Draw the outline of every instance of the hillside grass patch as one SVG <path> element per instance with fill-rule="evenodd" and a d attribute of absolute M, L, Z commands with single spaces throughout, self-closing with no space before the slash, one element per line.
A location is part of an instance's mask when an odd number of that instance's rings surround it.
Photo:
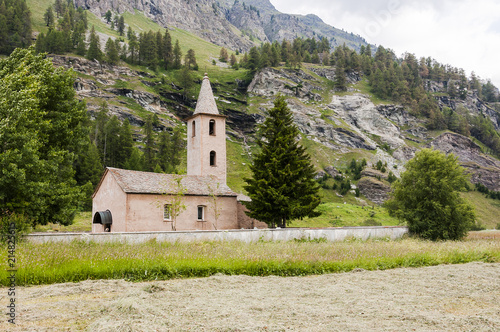
<path fill-rule="evenodd" d="M 485 195 L 479 192 L 475 191 L 461 193 L 461 196 L 474 206 L 476 214 L 477 219 L 476 223 L 481 225 L 487 229 L 495 229 L 496 226 L 500 219 L 500 200 L 496 200 L 485 197 Z"/>
<path fill-rule="evenodd" d="M 207 277 L 215 274 L 261 276 L 275 275 L 280 276 L 297 276 L 350 271 L 357 268 L 368 270 L 380 270 L 401 267 L 417 267 L 444 264 L 455 264 L 475 261 L 492 262 L 500 262 L 500 240 L 475 233 L 466 240 L 450 242 L 431 242 L 409 238 L 393 241 L 385 239 L 374 239 L 366 241 L 351 239 L 342 242 L 304 241 L 271 242 L 263 241 L 248 243 L 229 241 L 159 243 L 155 241 L 139 244 L 106 243 L 98 244 L 93 242 L 75 241 L 68 243 L 53 243 L 37 244 L 26 242 L 19 243 L 16 250 L 17 268 L 16 281 L 18 285 L 33 285 L 72 282 L 93 279 L 124 279 L 132 281 L 155 280 L 162 280 L 174 278 Z M 1 284 L 5 286 L 9 283 L 7 276 L 7 250 L 1 250 L 0 275 Z"/>
<path fill-rule="evenodd" d="M 90 232 L 92 229 L 92 211 L 87 211 L 85 212 L 80 212 L 76 214 L 73 224 L 69 225 L 65 225 L 50 223 L 46 225 L 38 225 L 32 230 L 35 232 Z"/>
<path fill-rule="evenodd" d="M 399 221 L 395 218 L 390 216 L 385 208 L 378 206 L 363 206 L 347 203 L 344 204 L 341 199 L 340 197 L 338 202 L 332 202 L 320 204 L 316 210 L 322 213 L 320 216 L 312 218 L 305 218 L 302 220 L 295 220 L 291 223 L 290 227 L 332 227 L 355 226 L 373 226 L 377 225 L 384 226 L 395 226 L 399 224 Z M 348 195 L 355 201 L 353 195 Z"/>

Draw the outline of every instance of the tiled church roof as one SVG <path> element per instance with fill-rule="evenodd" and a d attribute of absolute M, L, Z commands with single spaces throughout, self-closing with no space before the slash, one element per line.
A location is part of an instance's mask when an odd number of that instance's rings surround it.
<path fill-rule="evenodd" d="M 137 171 L 114 168 L 107 167 L 106 172 L 111 174 L 125 193 L 142 194 L 174 194 L 179 192 L 177 179 L 181 179 L 180 184 L 185 191 L 184 194 L 189 195 L 208 196 L 213 194 L 217 196 L 238 196 L 226 184 L 218 183 L 217 178 L 209 176 L 179 175 Z M 100 183 L 95 191 L 99 189 Z"/>

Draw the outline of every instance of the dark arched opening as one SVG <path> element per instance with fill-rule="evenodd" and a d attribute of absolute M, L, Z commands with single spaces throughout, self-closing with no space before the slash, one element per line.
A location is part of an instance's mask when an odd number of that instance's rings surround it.
<path fill-rule="evenodd" d="M 210 154 L 210 166 L 216 166 L 216 153 L 215 151 L 211 151 Z"/>
<path fill-rule="evenodd" d="M 216 135 L 216 131 L 214 130 L 216 130 L 215 125 L 216 125 L 215 120 L 211 119 L 209 122 L 209 135 L 213 135 L 214 136 Z"/>
<path fill-rule="evenodd" d="M 110 210 L 109 209 L 105 211 L 99 211 L 94 214 L 93 220 L 93 224 L 102 224 L 104 227 L 105 232 L 110 232 L 112 223 L 112 215 Z"/>

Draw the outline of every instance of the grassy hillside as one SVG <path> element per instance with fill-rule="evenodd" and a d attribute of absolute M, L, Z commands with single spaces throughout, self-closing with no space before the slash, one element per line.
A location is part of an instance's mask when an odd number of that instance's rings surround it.
<path fill-rule="evenodd" d="M 472 192 L 462 193 L 462 196 L 475 207 L 476 214 L 478 223 L 487 229 L 494 229 L 500 222 L 500 200 L 497 200 L 486 198 L 484 194 L 479 192 L 473 191 Z"/>

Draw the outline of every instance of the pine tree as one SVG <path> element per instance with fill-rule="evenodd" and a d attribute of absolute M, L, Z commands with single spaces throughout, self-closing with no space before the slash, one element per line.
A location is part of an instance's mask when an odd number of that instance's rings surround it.
<path fill-rule="evenodd" d="M 228 60 L 228 53 L 226 48 L 222 47 L 220 51 L 219 61 L 223 62 L 227 62 Z"/>
<path fill-rule="evenodd" d="M 232 54 L 231 55 L 230 60 L 230 64 L 232 68 L 237 70 L 239 68 L 238 65 L 237 59 L 234 53 Z"/>
<path fill-rule="evenodd" d="M 121 15 L 118 21 L 117 28 L 118 33 L 119 31 L 120 36 L 122 36 L 124 35 L 125 27 L 124 17 L 122 16 Z"/>
<path fill-rule="evenodd" d="M 133 138 L 132 131 L 129 120 L 125 119 L 120 128 L 119 140 L 119 144 L 120 148 L 118 154 L 117 167 L 123 167 L 126 163 L 131 157 L 134 146 L 133 145 Z"/>
<path fill-rule="evenodd" d="M 150 114 L 149 116 L 147 116 L 143 130 L 144 130 L 145 139 L 144 144 L 145 142 L 144 155 L 144 165 L 147 171 L 153 171 L 156 164 L 155 157 L 155 140 L 153 126 L 153 118 Z"/>
<path fill-rule="evenodd" d="M 173 50 L 173 67 L 174 69 L 178 69 L 181 68 L 182 63 L 181 65 L 182 54 L 178 40 L 177 39 Z"/>
<path fill-rule="evenodd" d="M 54 15 L 52 8 L 52 6 L 49 6 L 44 14 L 44 21 L 47 27 L 51 27 L 53 28 L 55 20 Z"/>
<path fill-rule="evenodd" d="M 248 60 L 246 64 L 247 68 L 252 72 L 253 72 L 257 71 L 260 67 L 260 55 L 258 50 L 257 47 L 252 47 L 249 52 Z"/>
<path fill-rule="evenodd" d="M 196 70 L 198 69 L 198 65 L 197 65 L 195 52 L 193 49 L 189 49 L 185 57 L 185 61 L 184 64 L 190 69 L 191 69 L 191 65 L 195 71 Z"/>
<path fill-rule="evenodd" d="M 171 36 L 170 35 L 168 29 L 166 29 L 163 39 L 162 45 L 164 49 L 163 53 L 164 57 L 163 60 L 165 70 L 170 69 L 170 67 L 173 61 L 173 53 Z"/>
<path fill-rule="evenodd" d="M 110 10 L 108 10 L 105 14 L 106 23 L 110 24 L 108 23 L 110 23 L 112 18 L 112 14 Z"/>
<path fill-rule="evenodd" d="M 132 31 L 129 38 L 129 60 L 127 60 L 134 64 L 136 60 L 137 62 L 137 56 L 139 45 L 137 38 L 137 35 Z"/>
<path fill-rule="evenodd" d="M 89 45 L 87 53 L 87 59 L 92 60 L 96 60 L 100 61 L 102 58 L 102 52 L 100 48 L 100 41 L 95 31 L 94 26 L 92 26 L 92 27 L 89 38 Z"/>
<path fill-rule="evenodd" d="M 85 42 L 83 38 L 83 36 L 81 36 L 78 41 L 77 43 L 76 54 L 81 56 L 85 56 L 86 52 L 87 52 Z"/>
<path fill-rule="evenodd" d="M 335 86 L 336 88 L 341 91 L 346 91 L 347 89 L 347 81 L 346 74 L 344 69 L 341 65 L 337 65 L 335 69 L 335 82 L 334 80 Z"/>
<path fill-rule="evenodd" d="M 261 150 L 254 157 L 253 163 L 250 167 L 253 176 L 244 180 L 248 183 L 245 187 L 252 201 L 247 204 L 249 210 L 248 215 L 266 223 L 271 227 L 285 227 L 291 220 L 308 216 L 316 216 L 320 214 L 314 210 L 320 204 L 320 198 L 318 194 L 319 186 L 314 179 L 315 172 L 305 148 L 299 145 L 297 138 L 301 134 L 293 121 L 293 116 L 283 96 L 278 96 L 274 103 L 274 107 L 269 111 L 269 115 L 259 129 L 262 137 L 257 143 Z"/>
<path fill-rule="evenodd" d="M 110 38 L 108 38 L 108 39 L 105 46 L 106 60 L 108 63 L 114 65 L 118 63 L 119 59 L 119 51 L 117 50 L 115 42 Z"/>

